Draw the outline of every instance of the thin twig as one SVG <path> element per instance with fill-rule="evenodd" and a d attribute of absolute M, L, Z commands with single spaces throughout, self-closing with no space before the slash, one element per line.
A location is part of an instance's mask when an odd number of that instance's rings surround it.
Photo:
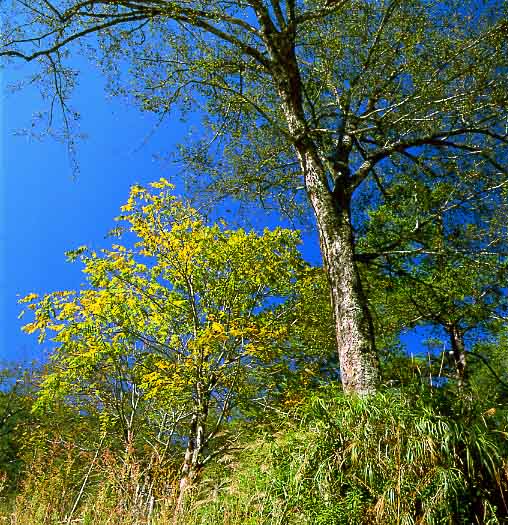
<path fill-rule="evenodd" d="M 85 488 L 95 463 L 97 459 L 103 443 L 107 434 L 104 433 L 99 444 L 94 457 L 90 465 L 79 492 L 77 496 L 71 511 L 66 520 L 66 523 L 71 523 L 71 519 L 82 497 Z"/>

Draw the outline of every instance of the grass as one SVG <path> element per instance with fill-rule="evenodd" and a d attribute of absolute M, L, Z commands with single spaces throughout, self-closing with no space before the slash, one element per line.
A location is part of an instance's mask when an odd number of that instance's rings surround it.
<path fill-rule="evenodd" d="M 239 452 L 223 456 L 203 473 L 201 480 L 188 495 L 179 523 L 191 525 L 309 524 L 316 525 L 417 525 L 421 524 L 488 525 L 508 523 L 507 497 L 508 479 L 507 417 L 503 411 L 456 398 L 443 391 L 432 394 L 386 392 L 367 399 L 346 397 L 337 389 L 327 387 L 311 397 L 305 404 L 258 430 L 253 440 L 245 440 Z M 3 522 L 19 525 L 45 525 L 67 523 L 102 525 L 160 525 L 172 523 L 176 471 L 159 469 L 156 477 L 144 468 L 146 461 L 139 457 L 129 466 L 122 457 L 100 456 L 76 505 L 76 500 L 91 462 L 70 449 L 36 456 L 28 469 L 15 500 L 2 508 Z M 143 492 L 147 479 L 152 479 L 152 491 Z"/>

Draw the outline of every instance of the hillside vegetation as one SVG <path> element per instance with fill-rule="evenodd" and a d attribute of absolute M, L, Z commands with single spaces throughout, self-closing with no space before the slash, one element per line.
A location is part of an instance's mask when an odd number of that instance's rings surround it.
<path fill-rule="evenodd" d="M 93 524 L 378 524 L 508 524 L 508 435 L 506 331 L 501 319 L 482 326 L 491 334 L 460 350 L 468 357 L 467 366 L 458 370 L 454 352 L 436 351 L 447 342 L 428 340 L 428 352 L 413 355 L 396 341 L 407 320 L 399 287 L 370 297 L 378 339 L 382 382 L 376 394 L 352 395 L 342 389 L 336 356 L 332 315 L 323 270 L 309 266 L 298 253 L 299 232 L 278 229 L 260 232 L 228 229 L 226 223 L 210 224 L 194 209 L 176 198 L 171 185 L 163 179 L 146 188 L 135 186 L 122 210 L 112 247 L 98 252 L 82 247 L 67 255 L 82 264 L 87 281 L 78 291 L 56 291 L 40 297 L 34 292 L 21 300 L 28 321 L 23 330 L 52 345 L 50 361 L 40 368 L 4 371 L 0 400 L 1 417 L 0 458 L 3 521 L 19 525 L 74 523 Z M 383 275 L 364 267 L 362 276 L 366 283 L 383 280 Z M 415 294 L 413 299 L 432 306 L 432 300 Z"/>

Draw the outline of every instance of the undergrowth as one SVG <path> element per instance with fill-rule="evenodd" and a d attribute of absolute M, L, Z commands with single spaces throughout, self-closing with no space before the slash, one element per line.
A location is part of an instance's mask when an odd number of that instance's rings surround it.
<path fill-rule="evenodd" d="M 507 494 L 507 467 L 506 414 L 496 408 L 464 410 L 464 401 L 456 400 L 454 405 L 439 392 L 432 398 L 389 392 L 366 399 L 354 399 L 327 388 L 290 416 L 276 433 L 267 433 L 245 448 L 239 458 L 229 466 L 229 474 L 214 498 L 210 497 L 210 490 L 196 489 L 188 514 L 188 524 L 280 524 L 291 523 L 360 525 L 365 524 L 479 524 L 483 525 L 508 523 Z"/>
<path fill-rule="evenodd" d="M 272 423 L 246 438 L 238 451 L 225 454 L 203 472 L 201 479 L 189 493 L 179 523 L 191 525 L 309 524 L 318 525 L 410 525 L 425 524 L 490 525 L 508 523 L 507 417 L 501 406 L 464 399 L 442 389 L 423 395 L 417 392 L 387 392 L 365 399 L 346 397 L 337 389 L 328 387 L 313 395 L 293 412 L 272 418 Z M 176 470 L 148 472 L 142 459 L 114 459 L 103 454 L 90 469 L 91 457 L 68 449 L 35 457 L 27 471 L 12 510 L 3 518 L 6 523 L 21 525 L 76 523 L 95 525 L 146 524 L 160 525 L 172 523 Z M 151 479 L 150 491 L 146 491 L 146 479 Z"/>

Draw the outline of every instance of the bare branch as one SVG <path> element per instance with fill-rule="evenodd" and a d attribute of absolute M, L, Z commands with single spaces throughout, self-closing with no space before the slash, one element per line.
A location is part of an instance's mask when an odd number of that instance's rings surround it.
<path fill-rule="evenodd" d="M 270 0 L 270 2 L 274 11 L 279 27 L 281 30 L 285 30 L 286 26 L 286 21 L 282 12 L 282 10 L 280 6 L 280 1 L 278 0 Z"/>
<path fill-rule="evenodd" d="M 117 25 L 135 21 L 139 21 L 145 19 L 145 15 L 137 15 L 135 16 L 122 16 L 109 21 L 83 30 L 73 34 L 66 38 L 60 41 L 57 41 L 53 46 L 31 54 L 26 54 L 14 50 L 0 51 L 0 56 L 4 56 L 20 58 L 28 62 L 42 56 L 48 56 L 54 53 L 70 43 L 90 34 L 96 33 L 100 31 Z"/>

